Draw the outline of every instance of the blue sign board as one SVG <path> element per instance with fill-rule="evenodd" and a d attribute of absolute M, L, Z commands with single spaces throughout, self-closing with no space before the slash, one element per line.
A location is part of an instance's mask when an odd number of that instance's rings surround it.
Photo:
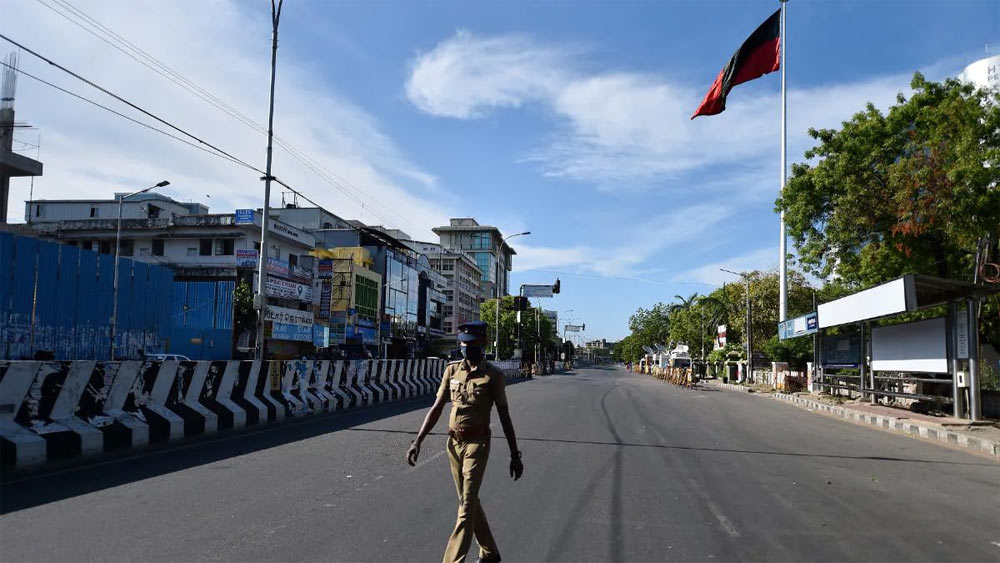
<path fill-rule="evenodd" d="M 252 209 L 237 209 L 235 212 L 235 224 L 254 224 L 254 219 L 255 211 Z"/>
<path fill-rule="evenodd" d="M 317 348 L 324 348 L 329 347 L 329 341 L 330 331 L 328 326 L 317 324 L 313 324 L 313 345 Z"/>
<path fill-rule="evenodd" d="M 272 328 L 271 338 L 277 340 L 299 341 L 310 342 L 313 340 L 313 329 L 312 325 L 298 325 L 274 322 Z"/>
<path fill-rule="evenodd" d="M 355 334 L 362 337 L 363 343 L 368 344 L 372 344 L 376 343 L 376 330 L 373 328 L 355 327 Z"/>
<path fill-rule="evenodd" d="M 778 324 L 778 332 L 779 340 L 783 340 L 816 333 L 818 330 L 818 319 L 816 311 L 793 319 L 787 320 Z"/>

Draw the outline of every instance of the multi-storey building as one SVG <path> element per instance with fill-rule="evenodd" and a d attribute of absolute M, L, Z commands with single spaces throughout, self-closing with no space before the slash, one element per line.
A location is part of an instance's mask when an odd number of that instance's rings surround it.
<path fill-rule="evenodd" d="M 440 245 L 434 243 L 418 241 L 408 241 L 407 244 L 417 252 L 427 257 L 432 268 L 441 275 L 443 282 L 438 288 L 446 299 L 442 312 L 443 319 L 442 330 L 447 334 L 454 334 L 460 324 L 480 320 L 480 305 L 483 300 L 482 271 L 468 254 L 447 251 Z"/>
<path fill-rule="evenodd" d="M 517 253 L 503 241 L 503 236 L 498 228 L 486 225 L 479 225 L 474 218 L 451 218 L 449 226 L 440 226 L 431 230 L 440 237 L 440 245 L 446 251 L 461 253 L 470 257 L 480 271 L 483 292 L 480 301 L 500 295 L 509 295 L 509 275 L 512 265 L 512 256 Z"/>

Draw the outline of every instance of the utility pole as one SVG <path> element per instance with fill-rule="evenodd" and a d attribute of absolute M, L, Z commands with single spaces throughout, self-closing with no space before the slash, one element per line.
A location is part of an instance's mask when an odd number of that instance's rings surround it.
<path fill-rule="evenodd" d="M 531 231 L 526 231 L 520 233 L 514 234 L 502 239 L 502 241 L 497 253 L 497 259 L 496 261 L 497 267 L 495 283 L 495 296 L 497 301 L 495 325 L 496 329 L 494 344 L 494 352 L 495 360 L 499 362 L 499 356 L 500 316 L 500 306 L 501 294 L 500 290 L 501 268 L 501 257 L 503 253 L 503 248 L 507 240 L 519 236 L 526 235 L 530 235 Z"/>
<path fill-rule="evenodd" d="M 283 0 L 271 0 L 272 8 L 272 43 L 267 148 L 266 153 L 266 166 L 264 179 L 265 185 L 262 215 L 261 241 L 259 254 L 258 289 L 254 299 L 254 305 L 258 312 L 255 358 L 259 360 L 265 360 L 265 349 L 264 328 L 267 305 L 266 290 L 269 223 L 269 202 L 272 174 L 273 121 L 276 60 L 278 41 L 278 28 Z"/>
<path fill-rule="evenodd" d="M 745 283 L 746 293 L 746 306 L 745 329 L 745 341 L 747 360 L 747 376 L 752 373 L 752 337 L 751 333 L 752 317 L 750 295 L 750 281 L 749 274 L 745 272 L 737 272 L 721 268 L 721 271 L 740 276 L 742 277 Z"/>

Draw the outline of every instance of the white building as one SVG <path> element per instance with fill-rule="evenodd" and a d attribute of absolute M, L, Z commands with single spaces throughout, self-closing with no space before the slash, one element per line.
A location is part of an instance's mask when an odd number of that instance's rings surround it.
<path fill-rule="evenodd" d="M 974 62 L 967 66 L 959 76 L 960 80 L 971 83 L 982 88 L 989 88 L 1000 90 L 1000 55 L 992 55 Z"/>

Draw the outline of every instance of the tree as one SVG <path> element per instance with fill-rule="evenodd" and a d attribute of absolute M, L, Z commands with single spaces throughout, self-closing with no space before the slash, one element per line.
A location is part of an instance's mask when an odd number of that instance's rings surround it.
<path fill-rule="evenodd" d="M 635 336 L 635 344 L 640 349 L 644 346 L 652 346 L 656 344 L 666 344 L 670 336 L 670 306 L 661 302 L 656 304 L 650 309 L 639 308 L 629 319 L 629 326 L 631 334 Z"/>
<path fill-rule="evenodd" d="M 885 115 L 871 104 L 837 129 L 808 130 L 819 143 L 804 155 L 814 163 L 793 164 L 791 177 L 776 205 L 784 216 L 803 266 L 825 279 L 835 274 L 848 284 L 868 287 L 911 272 L 970 281 L 973 270 L 972 252 L 981 237 L 999 238 L 1000 223 L 1000 96 L 950 79 L 942 83 L 930 82 L 917 72 L 910 84 L 915 93 L 908 99 L 901 95 Z"/>
<path fill-rule="evenodd" d="M 518 336 L 517 327 L 517 313 L 514 309 L 514 296 L 504 296 L 501 300 L 500 329 L 500 351 L 499 358 L 511 358 L 517 343 Z M 536 307 L 521 312 L 523 345 L 526 356 L 533 354 L 536 341 Z M 496 299 L 491 299 L 480 305 L 480 319 L 488 325 L 488 339 L 487 350 L 492 350 L 496 327 Z M 544 349 L 550 349 L 555 343 L 552 334 L 552 324 L 548 317 L 541 315 L 537 332 L 541 333 L 541 344 Z"/>

